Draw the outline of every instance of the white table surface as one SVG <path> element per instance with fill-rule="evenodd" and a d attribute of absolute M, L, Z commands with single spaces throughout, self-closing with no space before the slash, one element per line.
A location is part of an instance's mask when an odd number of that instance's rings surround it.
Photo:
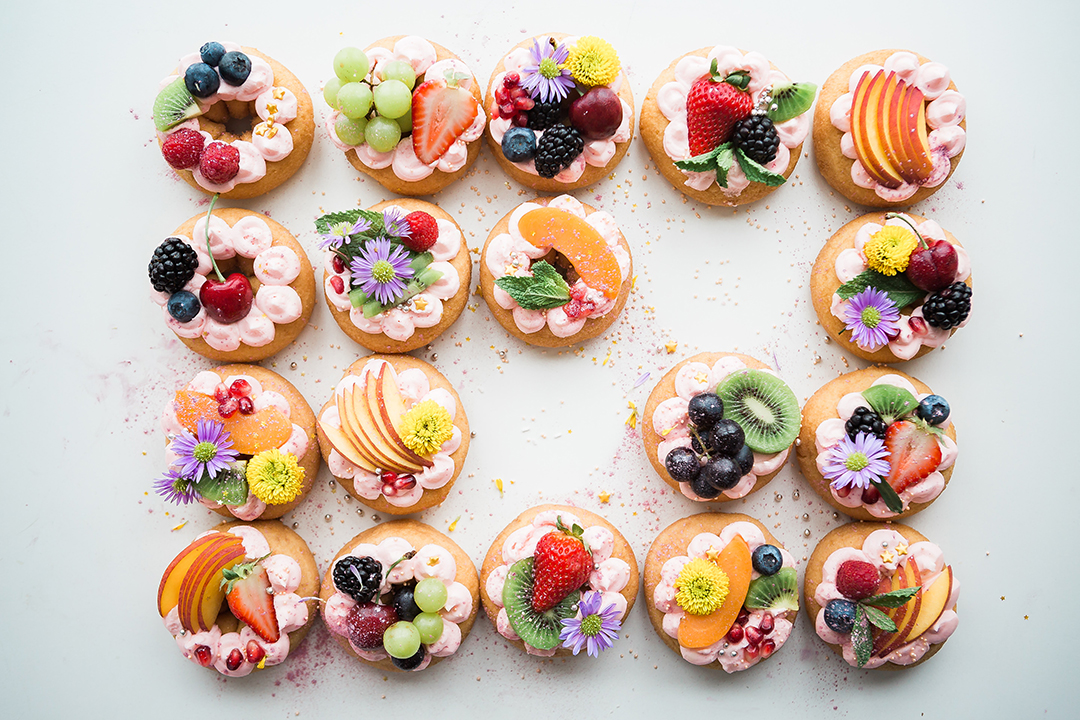
<path fill-rule="evenodd" d="M 5 219 L 0 424 L 4 467 L 0 508 L 0 701 L 6 717 L 364 717 L 530 717 L 545 714 L 700 717 L 701 713 L 809 717 L 1073 717 L 1079 695 L 1067 664 L 1077 643 L 1076 602 L 1080 595 L 1071 524 L 1078 496 L 1075 465 L 1077 220 L 1075 58 L 1069 51 L 1080 16 L 1075 3 L 647 2 L 503 5 L 484 2 L 151 4 L 105 0 L 97 3 L 6 4 L 0 21 L 4 155 L 0 184 Z M 881 47 L 907 47 L 948 65 L 969 103 L 970 148 L 947 186 L 912 210 L 937 220 L 970 248 L 976 280 L 974 319 L 945 349 L 903 366 L 951 401 L 962 455 L 948 492 L 910 523 L 943 547 L 963 584 L 958 631 L 933 661 L 907 672 L 853 670 L 825 648 L 802 615 L 788 644 L 767 664 L 734 676 L 684 663 L 658 640 L 647 620 L 642 594 L 616 648 L 598 659 L 538 660 L 507 646 L 484 617 L 453 659 L 421 675 L 386 675 L 349 659 L 319 624 L 286 665 L 244 679 L 224 680 L 181 659 L 153 607 L 158 578 L 170 558 L 218 518 L 198 506 L 177 510 L 146 491 L 164 465 L 158 413 L 173 391 L 209 362 L 189 352 L 163 327 L 145 275 L 151 251 L 174 227 L 203 208 L 203 196 L 174 178 L 159 155 L 149 114 L 158 82 L 179 56 L 214 38 L 257 46 L 297 73 L 325 111 L 319 92 L 337 48 L 402 33 L 423 35 L 456 51 L 484 82 L 501 53 L 527 35 L 553 30 L 605 36 L 618 49 L 639 105 L 659 70 L 688 50 L 724 42 L 762 51 L 793 78 L 819 83 L 852 56 Z M 654 474 L 626 418 L 668 366 L 699 350 L 739 350 L 776 364 L 802 401 L 838 373 L 866 365 L 824 338 L 809 302 L 808 270 L 825 239 L 861 211 L 830 191 L 806 156 L 785 188 L 747 209 L 717 209 L 684 200 L 656 171 L 638 137 L 612 177 L 576 195 L 616 216 L 633 247 L 638 289 L 610 333 L 573 352 L 540 351 L 506 336 L 477 296 L 450 331 L 419 356 L 433 362 L 456 386 L 477 436 L 450 499 L 419 518 L 442 530 L 461 516 L 452 537 L 479 563 L 495 535 L 519 512 L 539 502 L 567 502 L 602 513 L 627 535 L 641 563 L 658 530 L 704 508 L 675 495 Z M 356 173 L 320 131 L 305 166 L 279 190 L 235 205 L 272 214 L 318 258 L 312 220 L 322 212 L 381 202 L 389 193 Z M 726 507 L 766 522 L 803 565 L 817 541 L 839 521 L 805 484 L 793 462 L 764 491 Z M 298 342 L 263 364 L 287 377 L 318 407 L 360 350 L 339 331 L 321 300 Z M 435 197 L 479 247 L 498 217 L 531 194 L 505 178 L 486 148 L 469 176 Z M 312 494 L 291 517 L 321 564 L 375 519 L 333 486 L 324 465 Z M 674 356 L 655 350 L 667 340 L 680 343 Z"/>

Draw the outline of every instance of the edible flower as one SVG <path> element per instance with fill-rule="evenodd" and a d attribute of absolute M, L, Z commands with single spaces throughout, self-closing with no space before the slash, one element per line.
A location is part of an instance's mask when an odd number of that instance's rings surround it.
<path fill-rule="evenodd" d="M 609 85 L 617 78 L 621 66 L 615 50 L 607 41 L 595 36 L 586 36 L 580 38 L 570 52 L 565 66 L 577 82 L 588 87 L 593 87 Z"/>
<path fill-rule="evenodd" d="M 912 252 L 918 247 L 918 240 L 915 234 L 910 230 L 902 227 L 891 225 L 887 225 L 872 235 L 864 245 L 863 252 L 871 269 L 887 276 L 892 276 L 907 269 Z"/>
<path fill-rule="evenodd" d="M 414 274 L 407 251 L 401 246 L 392 246 L 388 238 L 378 237 L 365 244 L 359 257 L 354 257 L 351 263 L 351 268 L 354 286 L 358 286 L 370 297 L 374 297 L 382 306 L 390 305 L 403 297 L 406 289 L 406 281 L 412 278 Z"/>
<path fill-rule="evenodd" d="M 584 645 L 590 657 L 597 657 L 600 651 L 611 648 L 618 635 L 621 624 L 619 619 L 620 611 L 614 603 L 602 606 L 603 597 L 601 592 L 592 591 L 585 594 L 579 605 L 578 612 L 580 616 L 561 620 L 562 626 L 559 637 L 563 647 L 573 650 L 573 654 L 577 655 Z"/>
<path fill-rule="evenodd" d="M 425 400 L 412 407 L 401 418 L 401 434 L 404 444 L 411 450 L 422 456 L 428 456 L 438 452 L 442 445 L 453 436 L 452 419 L 447 409 L 432 400 Z"/>
<path fill-rule="evenodd" d="M 290 502 L 301 494 L 306 470 L 299 466 L 295 455 L 275 448 L 257 453 L 247 464 L 246 477 L 251 493 L 267 505 L 284 504 Z"/>
<path fill-rule="evenodd" d="M 411 233 L 411 229 L 409 225 L 405 220 L 406 214 L 401 210 L 394 206 L 390 206 L 383 213 L 383 219 L 385 231 L 388 236 L 400 238 L 405 237 L 410 237 Z"/>
<path fill-rule="evenodd" d="M 830 448 L 826 458 L 823 476 L 830 481 L 831 488 L 839 490 L 844 488 L 868 489 L 873 481 L 890 473 L 890 465 L 886 458 L 890 455 L 882 440 L 874 435 L 860 432 L 854 440 L 845 435 L 839 443 Z"/>
<path fill-rule="evenodd" d="M 169 467 L 164 476 L 154 481 L 153 486 L 154 490 L 168 502 L 186 505 L 194 500 L 196 493 L 193 482 L 188 478 L 181 475 L 175 467 Z"/>
<path fill-rule="evenodd" d="M 895 337 L 899 332 L 899 312 L 896 305 L 885 292 L 872 287 L 868 287 L 851 298 L 845 310 L 846 329 L 852 332 L 851 341 L 864 350 L 874 351 L 886 345 L 891 337 Z"/>
<path fill-rule="evenodd" d="M 675 602 L 688 614 L 701 616 L 708 615 L 717 610 L 727 598 L 729 591 L 729 580 L 727 574 L 715 564 L 704 559 L 696 558 L 688 562 L 681 571 L 674 584 L 676 591 Z"/>
<path fill-rule="evenodd" d="M 200 419 L 197 424 L 197 431 L 194 436 L 186 430 L 170 444 L 170 449 L 177 457 L 180 475 L 186 478 L 200 479 L 205 471 L 212 479 L 237 459 L 238 453 L 233 447 L 229 432 L 225 430 L 222 423 Z"/>
<path fill-rule="evenodd" d="M 556 44 L 549 37 L 542 46 L 535 38 L 530 53 L 531 63 L 521 68 L 521 87 L 529 92 L 530 96 L 543 102 L 560 101 L 566 98 L 569 90 L 575 86 L 571 73 L 564 65 L 570 53 L 564 44 Z"/>
<path fill-rule="evenodd" d="M 371 222 L 361 216 L 354 224 L 344 221 L 330 225 L 328 233 L 321 234 L 320 249 L 325 250 L 333 248 L 339 248 L 350 240 L 350 236 L 362 233 L 371 229 Z"/>

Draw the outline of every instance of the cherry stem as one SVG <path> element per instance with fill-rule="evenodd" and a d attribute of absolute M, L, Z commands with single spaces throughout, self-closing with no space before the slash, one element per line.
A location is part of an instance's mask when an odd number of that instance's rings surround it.
<path fill-rule="evenodd" d="M 910 227 L 915 234 L 919 242 L 923 248 L 928 248 L 928 246 L 924 239 L 915 226 L 906 216 L 900 213 L 886 213 L 886 220 L 893 219 L 899 219 Z"/>
<path fill-rule="evenodd" d="M 211 261 L 213 269 L 217 277 L 219 282 L 224 283 L 225 279 L 218 266 L 212 252 L 210 244 L 210 222 L 213 210 L 219 196 L 216 192 L 211 199 L 206 218 L 206 230 L 205 234 L 206 238 L 207 251 Z"/>

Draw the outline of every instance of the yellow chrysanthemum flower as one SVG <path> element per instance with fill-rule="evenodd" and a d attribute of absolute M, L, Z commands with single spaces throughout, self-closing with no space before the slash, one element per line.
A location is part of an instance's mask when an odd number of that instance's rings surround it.
<path fill-rule="evenodd" d="M 700 558 L 692 560 L 684 566 L 674 584 L 676 591 L 675 601 L 688 614 L 703 616 L 711 614 L 723 604 L 729 593 L 729 580 L 727 574 L 712 562 Z"/>
<path fill-rule="evenodd" d="M 299 466 L 295 455 L 276 449 L 271 449 L 257 454 L 247 463 L 246 476 L 250 491 L 261 501 L 269 505 L 284 504 L 292 501 L 302 493 L 305 474 L 304 468 Z"/>
<path fill-rule="evenodd" d="M 579 38 L 570 52 L 564 67 L 569 69 L 575 81 L 589 87 L 608 85 L 616 79 L 621 67 L 616 51 L 607 41 L 595 36 L 587 36 Z"/>
<path fill-rule="evenodd" d="M 437 452 L 442 445 L 453 436 L 452 420 L 448 411 L 433 400 L 426 400 L 410 408 L 402 417 L 400 430 L 403 442 L 411 450 L 422 456 L 430 456 Z"/>
<path fill-rule="evenodd" d="M 916 236 L 911 230 L 897 226 L 885 226 L 879 231 L 873 234 L 863 247 L 863 252 L 870 268 L 887 276 L 891 276 L 906 270 L 912 253 L 918 246 L 918 240 Z"/>

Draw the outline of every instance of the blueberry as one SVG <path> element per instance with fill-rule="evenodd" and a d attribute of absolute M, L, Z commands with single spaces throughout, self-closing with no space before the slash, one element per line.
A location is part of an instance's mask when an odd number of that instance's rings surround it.
<path fill-rule="evenodd" d="M 220 62 L 225 53 L 225 49 L 219 42 L 211 41 L 204 44 L 200 49 L 201 58 L 203 62 L 211 66 L 217 66 Z"/>
<path fill-rule="evenodd" d="M 502 150 L 506 159 L 512 162 L 526 162 L 534 157 L 536 153 L 536 136 L 534 131 L 524 127 L 511 127 L 504 135 L 502 141 Z"/>
<path fill-rule="evenodd" d="M 701 393 L 691 398 L 688 404 L 688 412 L 690 420 L 698 429 L 706 429 L 715 425 L 723 417 L 723 401 L 713 393 Z"/>
<path fill-rule="evenodd" d="M 238 86 L 242 85 L 249 75 L 251 70 L 251 62 L 249 57 L 241 52 L 233 51 L 225 53 L 219 62 L 218 69 L 222 80 L 227 84 L 233 86 Z"/>
<path fill-rule="evenodd" d="M 708 484 L 720 491 L 730 489 L 737 485 L 742 475 L 738 466 L 732 458 L 724 456 L 720 456 L 711 459 L 702 467 L 700 475 Z"/>
<path fill-rule="evenodd" d="M 752 565 L 755 570 L 763 575 L 772 575 L 778 572 L 782 568 L 783 562 L 781 551 L 775 546 L 768 544 L 764 544 L 755 549 L 752 554 Z"/>
<path fill-rule="evenodd" d="M 752 449 L 748 446 L 744 444 L 735 457 L 736 464 L 738 464 L 743 475 L 749 473 L 752 469 L 754 462 L 754 455 Z"/>
<path fill-rule="evenodd" d="M 400 620 L 411 622 L 421 611 L 414 599 L 414 586 L 410 585 L 406 585 L 401 588 L 394 597 L 393 606 L 397 613 Z"/>
<path fill-rule="evenodd" d="M 696 495 L 704 499 L 711 499 L 716 497 L 721 494 L 721 489 L 715 487 L 705 480 L 705 473 L 703 471 L 693 480 L 689 483 L 692 490 Z"/>
<path fill-rule="evenodd" d="M 167 303 L 167 308 L 170 315 L 180 323 L 185 323 L 190 321 L 196 317 L 201 309 L 201 305 L 199 300 L 193 293 L 183 290 L 179 290 L 171 295 Z"/>
<path fill-rule="evenodd" d="M 408 671 L 417 668 L 423 661 L 426 656 L 426 650 L 422 643 L 417 652 L 409 658 L 401 659 L 390 656 L 395 667 Z"/>
<path fill-rule="evenodd" d="M 838 633 L 850 633 L 854 625 L 856 612 L 856 604 L 850 600 L 842 599 L 834 599 L 829 601 L 825 607 L 824 620 L 828 627 Z"/>
<path fill-rule="evenodd" d="M 917 415 L 931 425 L 939 425 L 945 421 L 949 416 L 950 412 L 950 408 L 947 402 L 943 397 L 936 395 L 929 395 L 922 400 L 917 409 Z"/>
<path fill-rule="evenodd" d="M 745 437 L 743 429 L 736 421 L 729 419 L 718 420 L 709 432 L 710 436 L 710 444 L 716 452 L 728 457 L 735 457 L 744 445 Z"/>
<path fill-rule="evenodd" d="M 185 72 L 185 84 L 188 91 L 192 96 L 199 98 L 206 98 L 215 94 L 220 86 L 220 80 L 217 72 L 209 65 L 201 62 L 190 65 Z"/>
<path fill-rule="evenodd" d="M 678 447 L 671 450 L 665 458 L 665 467 L 672 478 L 679 482 L 690 482 L 699 475 L 700 467 L 697 455 L 690 448 Z"/>

